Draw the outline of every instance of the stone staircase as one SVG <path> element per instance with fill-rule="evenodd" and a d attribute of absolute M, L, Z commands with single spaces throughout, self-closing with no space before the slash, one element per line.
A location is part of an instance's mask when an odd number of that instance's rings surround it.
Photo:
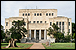
<path fill-rule="evenodd" d="M 41 40 L 31 39 L 27 38 L 29 39 L 24 38 L 22 40 L 21 38 L 21 43 L 45 43 L 50 41 L 48 40 Z"/>
<path fill-rule="evenodd" d="M 39 43 L 44 43 L 49 42 L 49 40 L 40 40 Z"/>

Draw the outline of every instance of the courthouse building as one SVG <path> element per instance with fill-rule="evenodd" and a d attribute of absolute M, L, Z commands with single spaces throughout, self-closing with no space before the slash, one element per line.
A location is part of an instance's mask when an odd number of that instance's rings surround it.
<path fill-rule="evenodd" d="M 69 18 L 62 16 L 57 16 L 57 9 L 19 9 L 19 17 L 10 17 L 5 19 L 5 32 L 11 28 L 12 26 L 12 21 L 15 20 L 15 21 L 19 20 L 23 20 L 23 18 L 25 22 L 25 26 L 24 27 L 28 30 L 26 34 L 24 35 L 28 38 L 33 39 L 33 38 L 36 39 L 43 40 L 41 39 L 45 40 L 49 39 L 49 35 L 48 37 L 47 32 L 48 34 L 47 29 L 52 26 L 53 22 L 54 23 L 61 29 L 58 29 L 62 32 L 66 32 L 64 34 L 65 37 L 68 33 L 69 31 L 69 34 L 72 34 L 72 21 L 71 23 L 72 19 L 70 18 Z"/>

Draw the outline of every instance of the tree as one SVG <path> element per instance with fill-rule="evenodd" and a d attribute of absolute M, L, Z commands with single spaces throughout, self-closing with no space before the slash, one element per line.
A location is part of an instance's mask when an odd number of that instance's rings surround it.
<path fill-rule="evenodd" d="M 50 34 L 54 35 L 54 37 L 56 38 L 56 41 L 57 41 L 64 38 L 64 34 L 58 31 L 59 27 L 55 23 L 53 23 L 52 28 L 50 26 L 47 31 L 48 31 L 48 35 L 50 36 Z M 53 29 L 52 29 L 53 28 Z"/>
<path fill-rule="evenodd" d="M 75 33 L 75 23 L 72 23 L 72 33 Z"/>
<path fill-rule="evenodd" d="M 12 24 L 13 26 L 10 28 L 8 32 L 11 33 L 11 40 L 9 40 L 9 46 L 8 44 L 7 48 L 10 47 L 18 47 L 16 44 L 17 39 L 19 42 L 19 38 L 20 40 L 22 36 L 25 37 L 25 34 L 23 33 L 27 32 L 26 28 L 24 28 L 25 22 L 24 24 L 24 20 L 20 20 L 22 21 L 19 20 L 17 21 L 13 21 Z M 14 43 L 11 43 L 12 42 Z"/>
<path fill-rule="evenodd" d="M 5 37 L 5 35 L 4 30 L 2 24 L 1 26 L 1 41 L 2 39 L 2 42 Z"/>
<path fill-rule="evenodd" d="M 72 35 L 75 40 L 74 36 L 75 38 L 75 23 L 72 23 Z"/>
<path fill-rule="evenodd" d="M 73 35 L 73 39 L 75 39 L 75 32 Z"/>

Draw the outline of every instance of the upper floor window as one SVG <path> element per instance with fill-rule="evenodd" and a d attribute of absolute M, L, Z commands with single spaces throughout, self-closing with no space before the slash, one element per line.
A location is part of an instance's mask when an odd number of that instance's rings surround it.
<path fill-rule="evenodd" d="M 31 21 L 28 22 L 31 23 Z"/>
<path fill-rule="evenodd" d="M 8 22 L 6 22 L 6 26 L 8 26 Z"/>
<path fill-rule="evenodd" d="M 48 13 L 46 13 L 46 16 L 48 16 Z"/>
<path fill-rule="evenodd" d="M 50 22 L 50 27 L 52 24 L 52 22 Z"/>
<path fill-rule="evenodd" d="M 24 17 L 24 12 L 23 15 Z"/>
<path fill-rule="evenodd" d="M 37 13 L 37 16 L 39 16 L 39 13 Z"/>
<path fill-rule="evenodd" d="M 41 16 L 42 16 L 41 12 L 40 15 Z"/>
<path fill-rule="evenodd" d="M 42 21 L 39 22 L 42 23 Z"/>
<path fill-rule="evenodd" d="M 70 27 L 70 23 L 69 21 L 69 25 Z"/>
<path fill-rule="evenodd" d="M 35 23 L 35 21 L 32 22 Z"/>
<path fill-rule="evenodd" d="M 51 13 L 49 13 L 49 16 L 51 16 Z"/>
<path fill-rule="evenodd" d="M 34 13 L 34 16 L 36 16 L 36 13 Z"/>
<path fill-rule="evenodd" d="M 45 22 L 46 24 L 46 21 Z"/>
<path fill-rule="evenodd" d="M 58 22 L 56 22 L 56 25 L 58 25 Z"/>
<path fill-rule="evenodd" d="M 70 34 L 70 30 L 69 28 L 69 32 Z"/>
<path fill-rule="evenodd" d="M 28 16 L 30 16 L 30 13 L 28 13 Z"/>
<path fill-rule="evenodd" d="M 36 22 L 39 23 L 39 21 Z"/>
<path fill-rule="evenodd" d="M 62 25 L 64 25 L 64 22 L 62 22 Z"/>
<path fill-rule="evenodd" d="M 24 15 L 27 16 L 27 13 Z"/>
<path fill-rule="evenodd" d="M 52 13 L 52 17 L 54 14 L 55 13 Z"/>

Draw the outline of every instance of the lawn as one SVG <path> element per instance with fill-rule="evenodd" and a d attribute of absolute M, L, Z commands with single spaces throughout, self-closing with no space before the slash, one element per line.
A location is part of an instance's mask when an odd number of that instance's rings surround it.
<path fill-rule="evenodd" d="M 2 49 L 26 49 L 32 46 L 34 44 L 30 44 L 22 43 L 17 43 L 16 42 L 17 46 L 21 46 L 22 47 L 17 47 L 11 48 L 13 47 L 9 48 L 2 48 L 3 47 L 9 46 L 8 45 L 8 43 L 1 43 L 1 50 Z"/>
<path fill-rule="evenodd" d="M 42 43 L 42 44 L 45 48 L 46 49 L 75 49 L 75 43 L 57 43 L 49 44 L 52 46 L 46 46 L 46 44 Z"/>

